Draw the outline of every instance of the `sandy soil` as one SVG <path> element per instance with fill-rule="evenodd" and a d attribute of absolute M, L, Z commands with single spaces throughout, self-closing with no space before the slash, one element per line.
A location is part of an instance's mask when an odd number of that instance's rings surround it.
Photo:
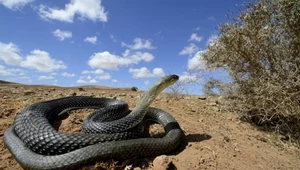
<path fill-rule="evenodd" d="M 177 98 L 168 94 L 161 94 L 152 104 L 153 107 L 157 107 L 165 110 L 169 112 L 177 119 L 185 133 L 186 137 L 185 141 L 175 153 L 163 157 L 170 169 L 177 169 L 181 170 L 192 169 L 219 169 L 242 170 L 265 170 L 269 169 L 284 170 L 288 169 L 293 170 L 300 169 L 300 149 L 285 141 L 281 141 L 280 136 L 274 134 L 261 131 L 247 123 L 239 121 L 235 115 L 222 110 L 220 105 L 216 103 L 216 99 L 212 98 L 202 98 L 198 96 L 180 96 Z M 142 92 L 134 92 L 127 89 L 116 89 L 101 87 L 64 88 L 51 86 L 28 86 L 16 84 L 0 84 L 0 169 L 22 169 L 14 159 L 3 143 L 3 135 L 5 131 L 12 123 L 17 113 L 26 106 L 35 102 L 73 95 L 85 95 L 99 97 L 115 97 L 127 101 L 132 109 Z M 124 161 L 112 161 L 100 162 L 93 165 L 83 167 L 82 169 L 160 169 L 166 169 L 164 165 L 158 161 L 152 161 L 156 158 L 136 158 Z M 70 117 L 63 121 L 59 130 L 69 132 L 80 132 L 80 124 L 84 118 L 92 110 L 81 110 L 73 112 Z"/>

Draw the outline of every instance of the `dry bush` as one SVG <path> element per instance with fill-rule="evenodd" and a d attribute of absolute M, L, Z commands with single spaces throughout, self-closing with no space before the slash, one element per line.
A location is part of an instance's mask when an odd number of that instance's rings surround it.
<path fill-rule="evenodd" d="M 173 84 L 174 85 L 168 87 L 166 90 L 167 98 L 171 100 L 178 100 L 184 97 L 183 96 L 183 95 L 186 91 L 186 82 L 182 81 L 177 81 L 177 82 Z"/>
<path fill-rule="evenodd" d="M 219 37 L 208 45 L 206 52 L 202 56 L 210 69 L 222 68 L 228 71 L 232 81 L 229 86 L 235 87 L 223 90 L 223 93 L 230 94 L 238 94 L 239 98 L 233 101 L 234 110 L 241 114 L 241 117 L 247 120 L 276 131 L 288 136 L 291 136 L 299 142 L 300 136 L 300 23 L 300 0 L 258 0 L 252 3 L 245 4 L 237 17 L 230 17 L 228 22 L 219 26 Z"/>

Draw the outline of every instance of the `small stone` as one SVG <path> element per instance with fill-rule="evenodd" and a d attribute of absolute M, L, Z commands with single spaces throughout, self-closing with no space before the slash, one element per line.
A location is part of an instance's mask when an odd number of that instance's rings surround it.
<path fill-rule="evenodd" d="M 34 91 L 30 90 L 25 90 L 24 93 L 24 95 L 29 95 L 34 94 Z"/>
<path fill-rule="evenodd" d="M 134 170 L 143 170 L 139 167 L 135 167 L 135 168 L 132 169 Z"/>
<path fill-rule="evenodd" d="M 86 91 L 81 87 L 77 89 L 80 91 Z"/>
<path fill-rule="evenodd" d="M 166 170 L 168 169 L 170 164 L 172 164 L 172 161 L 169 160 L 168 156 L 164 155 L 162 155 L 157 157 L 156 157 L 153 162 L 153 169 L 158 170 Z"/>
<path fill-rule="evenodd" d="M 208 106 L 216 106 L 218 105 L 214 102 L 210 103 L 208 103 Z"/>
<path fill-rule="evenodd" d="M 203 164 L 205 162 L 205 158 L 201 158 L 200 160 L 200 164 Z"/>
<path fill-rule="evenodd" d="M 78 93 L 74 92 L 70 94 L 73 96 L 76 96 L 77 94 Z"/>
<path fill-rule="evenodd" d="M 203 96 L 199 96 L 198 99 L 202 100 L 206 100 L 207 98 Z"/>
<path fill-rule="evenodd" d="M 3 99 L 8 99 L 8 96 L 3 96 Z"/>
<path fill-rule="evenodd" d="M 126 93 L 122 93 L 120 94 L 118 95 L 120 96 L 126 96 Z"/>

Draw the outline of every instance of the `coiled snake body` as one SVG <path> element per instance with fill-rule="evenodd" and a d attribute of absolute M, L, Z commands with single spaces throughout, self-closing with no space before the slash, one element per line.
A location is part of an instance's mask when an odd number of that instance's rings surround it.
<path fill-rule="evenodd" d="M 170 75 L 160 79 L 146 92 L 143 95 L 132 112 L 121 118 L 114 116 L 113 112 L 120 112 L 124 113 L 128 111 L 128 106 L 124 101 L 105 98 L 93 98 L 85 96 L 74 96 L 36 103 L 28 106 L 17 115 L 13 125 L 4 133 L 4 143 L 17 161 L 24 169 L 73 169 L 83 165 L 104 159 L 114 158 L 115 159 L 124 159 L 139 156 L 151 156 L 165 154 L 176 149 L 182 140 L 184 135 L 177 121 L 168 113 L 160 109 L 148 107 L 151 103 L 162 90 L 176 82 L 180 78 L 176 75 Z M 50 122 L 69 110 L 86 107 L 91 108 L 100 108 L 100 111 L 96 111 L 85 120 L 83 124 L 83 130 L 87 133 L 81 134 L 68 134 L 59 132 L 53 128 Z M 164 128 L 166 133 L 164 137 L 159 138 L 141 137 L 137 129 L 140 124 L 144 119 L 149 119 L 160 123 Z M 95 133 L 99 127 L 103 130 L 101 134 Z M 96 122 L 99 119 L 104 122 Z"/>

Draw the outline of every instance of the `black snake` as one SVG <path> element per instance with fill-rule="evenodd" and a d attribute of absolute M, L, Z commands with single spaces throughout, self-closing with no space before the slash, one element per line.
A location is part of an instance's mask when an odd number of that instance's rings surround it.
<path fill-rule="evenodd" d="M 116 119 L 112 113 L 119 112 L 124 113 L 128 111 L 128 106 L 124 101 L 105 98 L 95 98 L 84 96 L 74 96 L 36 103 L 28 106 L 19 113 L 16 117 L 13 125 L 4 133 L 4 143 L 17 161 L 24 169 L 73 169 L 89 163 L 105 159 L 122 159 L 131 158 L 137 156 L 152 156 L 169 153 L 178 147 L 182 140 L 184 135 L 177 121 L 168 113 L 160 109 L 149 107 L 151 103 L 162 90 L 176 82 L 180 78 L 176 75 L 164 76 L 159 80 L 146 92 L 142 96 L 132 112 L 121 118 Z M 85 133 L 79 134 L 73 134 L 61 133 L 54 129 L 50 122 L 69 110 L 86 107 L 91 108 L 100 108 L 100 110 L 95 112 L 86 119 L 83 124 Z M 140 137 L 139 130 L 140 122 L 144 120 L 151 120 L 159 123 L 164 127 L 166 135 L 160 138 Z M 101 127 L 105 133 L 97 134 L 95 129 Z M 94 122 L 99 119 L 104 122 Z"/>

